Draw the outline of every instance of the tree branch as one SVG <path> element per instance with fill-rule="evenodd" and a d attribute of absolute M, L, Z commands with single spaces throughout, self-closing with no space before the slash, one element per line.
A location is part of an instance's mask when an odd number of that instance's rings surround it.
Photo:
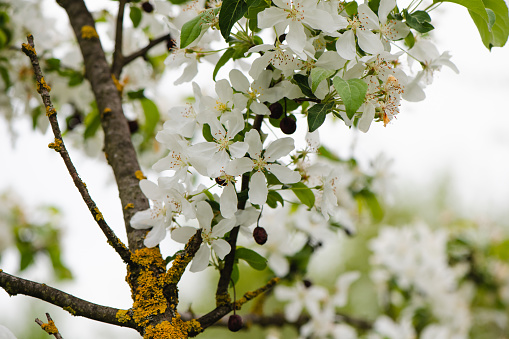
<path fill-rule="evenodd" d="M 170 33 L 165 35 L 161 36 L 153 40 L 150 40 L 148 44 L 144 47 L 138 51 L 135 52 L 124 58 L 122 67 L 123 66 L 125 66 L 136 59 L 137 58 L 143 56 L 152 48 L 160 43 L 171 39 Z"/>
<path fill-rule="evenodd" d="M 36 318 L 35 321 L 42 329 L 50 335 L 52 335 L 57 339 L 62 339 L 64 338 L 60 335 L 59 331 L 51 317 L 49 313 L 46 313 L 46 318 L 47 316 L 48 323 L 43 323 L 40 319 Z"/>
<path fill-rule="evenodd" d="M 84 183 L 79 176 L 76 169 L 73 164 L 68 153 L 62 138 L 61 132 L 58 124 L 56 111 L 53 107 L 49 93 L 50 88 L 45 82 L 34 45 L 33 36 L 27 36 L 28 44 L 23 43 L 22 48 L 23 52 L 30 58 L 37 81 L 37 89 L 40 94 L 46 109 L 47 115 L 51 125 L 55 138 L 54 143 L 50 143 L 49 147 L 55 149 L 61 156 L 72 178 L 75 185 L 78 189 L 89 210 L 108 240 L 109 243 L 126 263 L 130 262 L 130 252 L 105 221 L 95 202 L 92 199 Z"/>
<path fill-rule="evenodd" d="M 79 298 L 49 286 L 10 275 L 0 270 L 0 286 L 11 296 L 21 294 L 37 298 L 62 308 L 75 316 L 81 316 L 102 322 L 124 327 L 132 328 L 138 330 L 136 325 L 131 318 L 124 318 L 117 315 L 122 314 L 122 310 L 114 308 L 98 305 Z"/>
<path fill-rule="evenodd" d="M 95 23 L 83 0 L 56 0 L 66 10 L 81 50 L 85 65 L 86 77 L 90 82 L 96 101 L 98 109 L 101 114 L 101 124 L 104 131 L 104 148 L 107 159 L 113 170 L 119 191 L 120 200 L 123 207 L 124 219 L 130 251 L 144 248 L 143 239 L 148 230 L 135 230 L 130 225 L 130 220 L 134 213 L 149 208 L 148 201 L 141 191 L 136 174 L 140 169 L 134 147 L 132 143 L 128 123 L 123 112 L 121 96 L 113 80 L 112 75 L 98 36 L 95 30 Z"/>
<path fill-rule="evenodd" d="M 125 7 L 127 0 L 119 0 L 119 5 L 117 19 L 116 24 L 115 43 L 115 47 L 113 55 L 113 61 L 111 69 L 111 72 L 118 80 L 124 63 L 123 60 L 122 46 L 123 42 L 123 20 L 125 11 Z"/>

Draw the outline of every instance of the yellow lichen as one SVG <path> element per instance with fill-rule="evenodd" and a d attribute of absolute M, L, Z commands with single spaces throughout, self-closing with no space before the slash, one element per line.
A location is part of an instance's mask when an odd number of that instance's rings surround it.
<path fill-rule="evenodd" d="M 132 203 L 128 203 L 124 208 L 125 210 L 134 208 L 134 204 Z"/>
<path fill-rule="evenodd" d="M 55 151 L 60 152 L 61 150 L 62 140 L 60 139 L 55 138 L 54 142 L 48 144 L 48 147 L 55 150 Z"/>
<path fill-rule="evenodd" d="M 55 108 L 48 106 L 46 108 L 46 116 L 48 116 L 48 117 L 57 113 Z"/>
<path fill-rule="evenodd" d="M 124 86 L 123 84 L 119 82 L 119 80 L 114 76 L 116 75 L 111 75 L 113 81 L 118 91 L 118 92 L 122 93 Z"/>
<path fill-rule="evenodd" d="M 238 300 L 235 301 L 235 308 L 239 310 L 242 305 L 258 296 L 274 286 L 274 285 L 280 281 L 280 279 L 276 277 L 270 280 L 267 284 L 258 289 L 254 291 L 246 292 L 243 297 Z"/>
<path fill-rule="evenodd" d="M 135 173 L 136 178 L 139 180 L 147 179 L 146 176 L 144 176 L 143 172 L 141 170 L 137 170 Z"/>
<path fill-rule="evenodd" d="M 125 323 L 131 320 L 131 318 L 128 313 L 130 311 L 128 310 L 119 310 L 116 314 L 116 318 L 119 322 L 124 323 Z"/>
<path fill-rule="evenodd" d="M 84 39 L 89 39 L 98 38 L 98 35 L 94 27 L 87 25 L 81 27 L 81 37 Z"/>
<path fill-rule="evenodd" d="M 95 214 L 96 212 L 95 217 L 96 221 L 103 220 L 104 220 L 104 218 L 102 214 L 96 206 L 94 209 Z"/>
<path fill-rule="evenodd" d="M 220 295 L 216 295 L 216 306 L 222 306 L 227 305 L 231 303 L 231 299 L 229 295 L 230 294 L 218 294 Z"/>
<path fill-rule="evenodd" d="M 44 78 L 45 77 L 41 77 L 40 83 L 39 81 L 37 84 L 37 90 L 39 94 L 41 94 L 44 88 L 48 93 L 51 91 L 51 87 L 47 84 Z"/>
<path fill-rule="evenodd" d="M 51 335 L 59 333 L 58 332 L 58 330 L 56 326 L 55 325 L 53 320 L 51 320 L 47 323 L 43 323 L 41 326 L 42 329 L 46 332 Z"/>
<path fill-rule="evenodd" d="M 144 248 L 138 250 L 131 255 L 131 260 L 135 263 L 142 267 L 136 279 L 136 289 L 132 291 L 134 301 L 132 309 L 133 311 L 133 320 L 140 326 L 146 326 L 151 316 L 164 313 L 167 308 L 167 302 L 163 293 L 164 281 L 164 275 L 158 274 L 151 269 L 156 268 L 164 272 L 165 267 L 165 263 L 158 248 Z M 131 283 L 131 272 L 128 272 L 127 280 Z"/>
<path fill-rule="evenodd" d="M 108 107 L 103 110 L 103 114 L 106 114 L 111 113 L 112 109 L 111 111 L 111 108 Z"/>
<path fill-rule="evenodd" d="M 167 321 L 163 321 L 155 326 L 148 326 L 145 331 L 144 339 L 183 339 L 188 338 L 188 328 L 187 324 L 181 320 L 180 315 L 178 315 L 172 319 L 171 323 Z"/>
<path fill-rule="evenodd" d="M 187 328 L 188 333 L 192 332 L 199 333 L 203 331 L 200 322 L 195 319 L 191 320 L 186 322 Z"/>
<path fill-rule="evenodd" d="M 76 312 L 72 307 L 68 306 L 64 307 L 63 309 L 69 313 L 74 316 L 76 316 Z"/>

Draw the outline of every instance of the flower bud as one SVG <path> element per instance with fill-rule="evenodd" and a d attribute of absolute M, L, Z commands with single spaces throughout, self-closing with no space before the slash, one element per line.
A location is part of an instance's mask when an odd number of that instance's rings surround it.
<path fill-rule="evenodd" d="M 142 8 L 145 12 L 149 13 L 153 12 L 154 8 L 152 4 L 149 2 L 147 1 L 141 4 Z"/>
<path fill-rule="evenodd" d="M 275 102 L 269 106 L 269 109 L 271 113 L 270 116 L 270 118 L 274 119 L 278 119 L 282 116 L 283 112 L 283 107 L 279 102 Z"/>
<path fill-rule="evenodd" d="M 230 316 L 228 320 L 228 329 L 233 332 L 236 332 L 240 330 L 243 326 L 243 322 L 242 317 L 236 314 L 234 314 Z"/>
<path fill-rule="evenodd" d="M 286 134 L 293 134 L 296 130 L 296 122 L 293 117 L 287 116 L 281 120 L 280 125 L 281 131 Z"/>
<path fill-rule="evenodd" d="M 253 237 L 257 244 L 262 245 L 266 243 L 268 236 L 266 231 L 263 227 L 257 226 L 253 231 Z"/>

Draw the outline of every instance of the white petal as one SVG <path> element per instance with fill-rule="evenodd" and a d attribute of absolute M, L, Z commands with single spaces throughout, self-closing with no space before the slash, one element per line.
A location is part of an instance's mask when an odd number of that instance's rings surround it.
<path fill-rule="evenodd" d="M 196 233 L 197 229 L 193 227 L 187 226 L 183 226 L 172 231 L 171 234 L 171 238 L 177 242 L 181 243 L 186 244 L 192 236 Z"/>
<path fill-rule="evenodd" d="M 277 164 L 270 164 L 266 166 L 267 170 L 274 174 L 282 183 L 287 184 L 299 182 L 301 179 L 301 175 L 296 171 L 294 171 L 284 166 Z"/>
<path fill-rule="evenodd" d="M 356 55 L 356 50 L 355 37 L 353 32 L 350 30 L 341 35 L 338 39 L 336 43 L 336 49 L 338 54 L 342 57 L 347 60 L 351 60 L 355 58 L 357 54 Z"/>
<path fill-rule="evenodd" d="M 249 90 L 250 86 L 250 82 L 242 72 L 236 69 L 234 69 L 230 71 L 229 75 L 231 83 L 234 89 L 241 92 L 247 93 Z"/>
<path fill-rule="evenodd" d="M 384 51 L 384 47 L 378 35 L 375 34 L 370 31 L 357 31 L 358 43 L 362 50 L 368 53 L 375 55 L 380 53 Z"/>
<path fill-rule="evenodd" d="M 246 153 L 248 149 L 249 145 L 247 143 L 243 142 L 235 142 L 229 146 L 229 149 L 230 153 L 233 158 L 238 158 L 243 157 Z"/>
<path fill-rule="evenodd" d="M 268 265 L 276 275 L 276 276 L 281 277 L 285 276 L 289 271 L 289 265 L 288 261 L 285 257 L 278 253 L 274 253 L 269 257 L 268 261 Z"/>
<path fill-rule="evenodd" d="M 369 6 L 365 4 L 362 4 L 358 6 L 358 18 L 359 16 L 361 22 L 364 26 L 365 27 L 371 29 L 379 29 L 379 21 L 377 15 L 373 12 Z M 357 30 L 357 35 L 359 32 L 359 30 Z"/>
<path fill-rule="evenodd" d="M 211 207 L 208 203 L 204 201 L 201 201 L 197 203 L 196 215 L 200 226 L 204 231 L 210 230 L 213 217 L 213 212 Z"/>
<path fill-rule="evenodd" d="M 274 54 L 274 52 L 266 52 L 264 55 L 258 58 L 253 61 L 250 69 L 249 74 L 252 78 L 257 78 L 265 68 L 269 65 L 271 58 Z"/>
<path fill-rule="evenodd" d="M 249 185 L 249 198 L 252 204 L 261 205 L 266 202 L 268 192 L 266 179 L 264 173 L 258 171 L 252 175 Z"/>
<path fill-rule="evenodd" d="M 303 59 L 306 59 L 306 55 L 303 53 L 305 45 L 307 40 L 303 25 L 299 22 L 291 21 L 289 27 L 289 32 L 287 33 L 286 40 L 289 46 L 297 55 Z"/>
<path fill-rule="evenodd" d="M 369 130 L 371 122 L 372 122 L 375 116 L 375 108 L 372 104 L 366 103 L 368 104 L 365 104 L 363 112 L 361 117 L 359 120 L 358 125 L 358 129 L 363 132 L 365 133 Z"/>
<path fill-rule="evenodd" d="M 220 259 L 224 259 L 225 256 L 230 253 L 231 249 L 231 247 L 229 243 L 222 239 L 217 239 L 212 242 L 212 247 L 217 255 Z"/>
<path fill-rule="evenodd" d="M 233 218 L 229 219 L 223 219 L 217 224 L 213 227 L 211 234 L 212 237 L 222 237 L 228 232 L 232 230 L 235 226 L 236 222 L 236 218 Z"/>
<path fill-rule="evenodd" d="M 378 11 L 378 16 L 381 23 L 386 23 L 388 14 L 393 10 L 396 5 L 396 0 L 381 0 L 380 3 Z"/>
<path fill-rule="evenodd" d="M 193 259 L 190 269 L 191 272 L 199 272 L 204 270 L 204 269 L 208 267 L 211 251 L 209 247 L 205 244 L 202 243 L 195 256 Z"/>
<path fill-rule="evenodd" d="M 267 28 L 272 27 L 277 23 L 282 22 L 286 20 L 286 13 L 282 10 L 276 7 L 270 7 L 257 14 L 258 23 L 258 27 L 261 28 Z"/>
<path fill-rule="evenodd" d="M 248 158 L 244 157 L 242 158 L 234 159 L 227 164 L 225 172 L 229 175 L 236 176 L 240 175 L 247 172 L 250 172 L 254 167 L 253 161 Z"/>
<path fill-rule="evenodd" d="M 236 191 L 234 186 L 232 183 L 228 183 L 228 184 L 223 190 L 222 194 L 220 198 L 220 207 L 221 215 L 225 218 L 230 218 L 234 216 L 237 210 L 237 206 L 238 202 Z"/>
<path fill-rule="evenodd" d="M 250 108 L 255 114 L 260 115 L 269 115 L 270 113 L 270 112 L 266 105 L 263 104 L 255 101 L 251 103 Z"/>
<path fill-rule="evenodd" d="M 267 161 L 274 161 L 282 157 L 288 155 L 292 151 L 293 151 L 295 147 L 293 138 L 285 137 L 287 138 L 282 138 L 274 141 L 268 146 L 264 155 L 264 159 Z"/>
<path fill-rule="evenodd" d="M 145 210 L 136 212 L 134 216 L 132 217 L 130 222 L 131 226 L 132 227 L 136 229 L 145 229 L 150 228 L 154 226 L 155 221 L 153 218 L 153 213 L 151 209 L 150 208 Z"/>
<path fill-rule="evenodd" d="M 252 158 L 259 158 L 261 154 L 262 150 L 262 142 L 261 142 L 259 133 L 257 130 L 251 129 L 250 131 L 245 134 L 245 142 L 247 142 L 249 146 L 249 153 Z"/>
<path fill-rule="evenodd" d="M 220 100 L 224 103 L 226 103 L 226 101 L 231 101 L 233 98 L 233 90 L 230 84 L 227 80 L 223 79 L 216 81 L 216 83 L 215 90 Z"/>
<path fill-rule="evenodd" d="M 148 232 L 144 241 L 144 245 L 149 248 L 151 248 L 157 246 L 166 236 L 166 227 L 163 226 L 165 225 L 159 225 L 157 226 L 152 228 L 152 230 Z"/>

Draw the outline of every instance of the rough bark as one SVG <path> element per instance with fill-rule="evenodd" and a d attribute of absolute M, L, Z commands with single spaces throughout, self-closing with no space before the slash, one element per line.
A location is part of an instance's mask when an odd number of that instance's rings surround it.
<path fill-rule="evenodd" d="M 104 133 L 104 150 L 108 161 L 113 170 L 119 191 L 127 234 L 129 247 L 132 250 L 143 248 L 143 241 L 146 231 L 133 229 L 130 225 L 130 220 L 134 213 L 149 207 L 147 200 L 140 190 L 135 173 L 140 170 L 135 150 L 131 140 L 128 124 L 123 112 L 121 96 L 112 77 L 111 70 L 105 57 L 99 38 L 92 38 L 85 36 L 82 32 L 83 27 L 95 27 L 95 23 L 83 0 L 61 0 L 57 2 L 67 11 L 71 25 L 74 31 L 82 53 L 85 66 L 86 76 L 90 83 L 95 97 L 98 109 L 101 114 L 101 122 Z M 135 208 L 124 208 L 129 205 Z"/>

